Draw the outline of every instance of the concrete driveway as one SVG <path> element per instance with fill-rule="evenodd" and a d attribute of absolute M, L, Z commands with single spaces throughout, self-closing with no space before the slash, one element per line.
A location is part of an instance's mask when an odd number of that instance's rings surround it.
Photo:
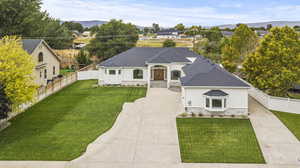
<path fill-rule="evenodd" d="M 182 110 L 180 99 L 180 93 L 158 88 L 151 88 L 148 92 L 147 97 L 138 100 L 134 103 L 126 103 L 113 128 L 105 134 L 101 136 L 89 146 L 85 154 L 81 157 L 71 162 L 71 165 L 75 167 L 106 168 L 134 168 L 161 167 L 177 165 L 181 162 L 178 141 L 176 123 L 176 114 Z"/>
<path fill-rule="evenodd" d="M 251 114 L 250 119 L 254 129 L 262 151 L 266 161 L 268 165 L 274 165 L 286 167 L 300 167 L 300 143 L 297 139 L 279 119 L 275 115 L 265 108 L 255 100 L 252 98 L 250 98 L 249 103 L 249 109 Z"/>

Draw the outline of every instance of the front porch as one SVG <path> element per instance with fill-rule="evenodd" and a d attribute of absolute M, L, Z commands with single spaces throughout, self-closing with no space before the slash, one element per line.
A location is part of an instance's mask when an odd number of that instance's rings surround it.
<path fill-rule="evenodd" d="M 160 64 L 162 65 L 149 65 L 148 68 L 148 87 L 151 88 L 170 88 L 171 86 L 180 87 L 180 83 L 179 80 L 181 76 L 181 70 L 177 69 L 173 69 L 173 71 L 169 64 L 168 66 L 166 63 L 166 65 Z"/>

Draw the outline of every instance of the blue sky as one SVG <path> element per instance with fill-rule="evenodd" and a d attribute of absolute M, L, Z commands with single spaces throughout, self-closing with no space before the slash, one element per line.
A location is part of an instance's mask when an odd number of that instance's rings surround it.
<path fill-rule="evenodd" d="M 277 21 L 281 20 L 290 21 L 300 21 L 300 0 L 150 0 L 69 0 L 43 0 L 43 4 L 42 9 L 48 11 L 52 17 L 59 18 L 62 20 L 100 20 L 121 19 L 126 22 L 131 22 L 138 25 L 145 26 L 149 26 L 154 22 L 166 27 L 173 26 L 179 23 L 183 23 L 188 26 L 193 25 L 211 26 L 223 24 L 242 23 L 269 21 Z"/>

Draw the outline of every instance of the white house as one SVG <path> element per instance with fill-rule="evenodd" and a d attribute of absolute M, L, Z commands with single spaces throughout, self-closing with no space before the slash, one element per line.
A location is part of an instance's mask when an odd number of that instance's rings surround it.
<path fill-rule="evenodd" d="M 167 88 L 176 86 L 181 88 L 182 102 L 187 112 L 200 113 L 204 115 L 248 115 L 248 93 L 249 85 L 244 82 L 218 65 L 186 48 L 151 48 L 143 47 L 141 48 L 133 48 L 127 51 L 117 55 L 99 64 L 99 85 L 146 85 L 149 87 L 165 87 Z"/>
<path fill-rule="evenodd" d="M 155 38 L 160 39 L 179 39 L 181 38 L 180 34 L 181 32 L 177 30 L 171 29 L 165 29 L 167 30 L 162 30 L 156 33 L 157 35 L 157 37 Z"/>

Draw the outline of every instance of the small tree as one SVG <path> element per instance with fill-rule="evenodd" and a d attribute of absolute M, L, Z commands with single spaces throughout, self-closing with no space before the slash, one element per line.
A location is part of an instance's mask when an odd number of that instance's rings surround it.
<path fill-rule="evenodd" d="M 85 52 L 87 51 L 81 50 L 80 51 L 76 57 L 76 60 L 79 65 L 80 68 L 82 68 L 92 63 L 92 62 L 89 57 L 87 53 Z"/>
<path fill-rule="evenodd" d="M 184 31 L 185 30 L 185 26 L 181 23 L 179 24 L 177 24 L 174 28 L 179 31 Z"/>
<path fill-rule="evenodd" d="M 246 60 L 243 65 L 245 74 L 248 81 L 256 87 L 274 96 L 286 96 L 287 91 L 299 80 L 300 76 L 300 37 L 298 33 L 293 29 L 289 27 L 285 27 L 281 28 L 276 27 L 271 29 L 270 33 L 265 36 L 261 43 L 261 45 L 257 48 L 255 53 L 249 56 Z"/>
<path fill-rule="evenodd" d="M 239 52 L 240 58 L 239 63 L 242 63 L 245 58 L 250 54 L 254 52 L 257 45 L 258 39 L 258 38 L 254 31 L 250 29 L 247 25 L 243 24 L 240 24 L 235 30 L 233 35 L 232 38 L 232 46 Z"/>
<path fill-rule="evenodd" d="M 175 42 L 172 40 L 168 39 L 163 42 L 163 47 L 176 47 L 176 42 Z"/>
<path fill-rule="evenodd" d="M 232 73 L 236 71 L 237 69 L 239 58 L 239 53 L 232 45 L 232 41 L 229 39 L 225 39 L 223 42 L 222 53 L 221 58 L 221 62 L 224 68 L 228 70 L 228 71 Z"/>
<path fill-rule="evenodd" d="M 13 105 L 17 106 L 24 103 L 32 101 L 36 93 L 36 86 L 34 83 L 34 78 L 33 71 L 35 67 L 34 61 L 32 56 L 27 53 L 21 46 L 20 39 L 13 37 L 4 37 L 0 42 L 0 82 L 4 87 L 4 91 L 6 96 L 10 101 Z"/>

